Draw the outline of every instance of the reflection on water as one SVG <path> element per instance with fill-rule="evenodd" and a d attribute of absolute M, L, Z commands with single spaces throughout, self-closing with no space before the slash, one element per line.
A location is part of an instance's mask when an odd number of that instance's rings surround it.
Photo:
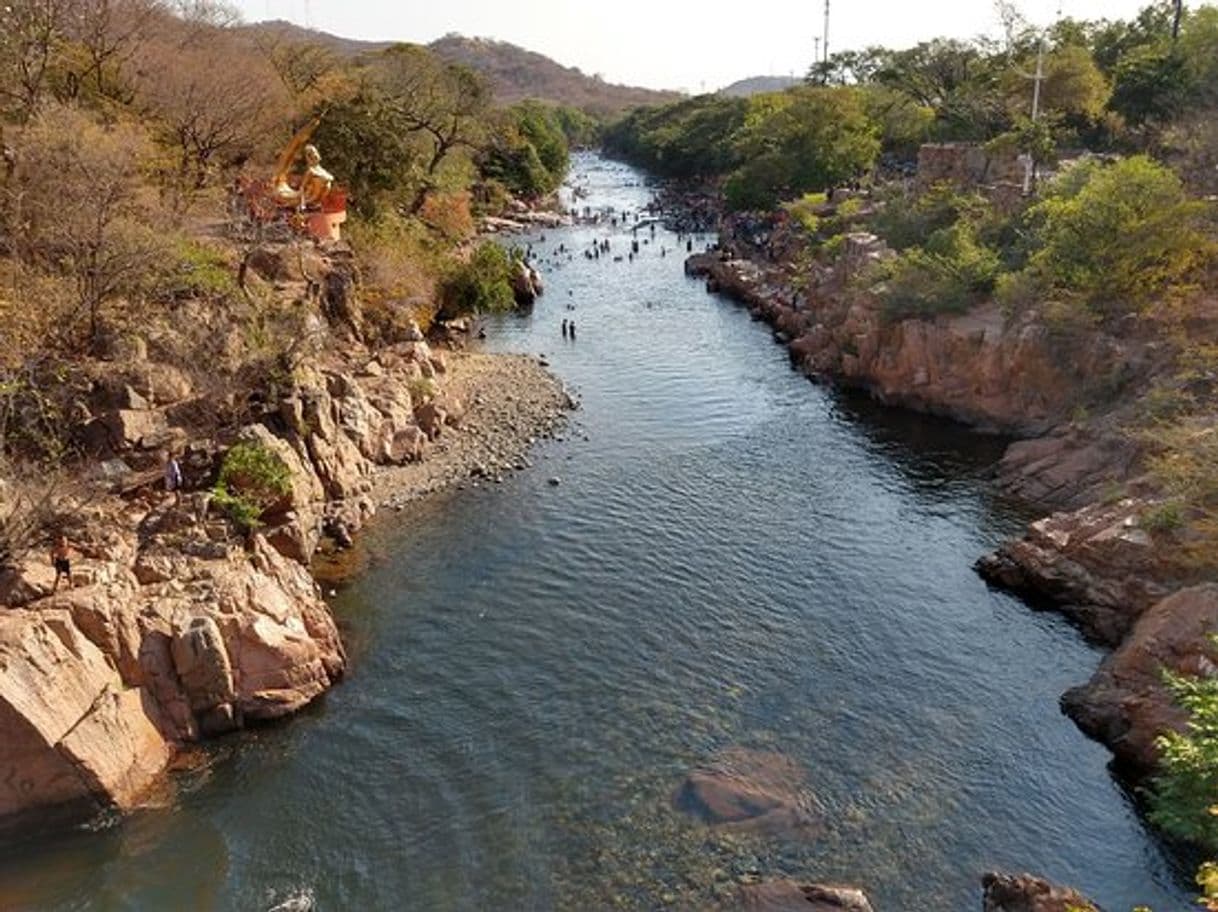
<path fill-rule="evenodd" d="M 763 330 L 683 276 L 676 238 L 659 231 L 634 262 L 586 261 L 579 251 L 607 232 L 578 227 L 533 237 L 546 269 L 547 293 L 530 316 L 501 318 L 491 326 L 491 347 L 544 354 L 584 401 L 568 439 L 539 451 L 537 468 L 493 488 L 464 492 L 389 518 L 367 541 L 368 572 L 336 600 L 353 652 L 352 678 L 302 719 L 232 740 L 209 774 L 186 783 L 173 809 L 151 811 L 107 830 L 10 847 L 0 863 L 0 907 L 70 909 L 266 908 L 307 895 L 322 909 L 703 908 L 739 880 L 779 873 L 860 883 L 887 910 L 979 908 L 979 874 L 992 867 L 1032 870 L 1082 888 L 1114 910 L 1145 901 L 1161 909 L 1184 908 L 1188 895 L 1106 771 L 1107 752 L 1084 739 L 1056 709 L 1059 693 L 1086 677 L 1100 657 L 1064 624 L 985 587 L 969 569 L 976 556 L 1018 527 L 1021 518 L 988 495 L 986 477 L 1002 442 L 816 388 L 797 376 Z M 804 769 L 825 826 L 812 841 L 715 832 L 673 810 L 669 797 L 691 766 L 732 745 L 786 754 Z M 586 157 L 578 166 L 596 201 L 637 208 L 647 197 L 633 171 Z M 561 339 L 561 318 L 578 320 L 578 342 Z"/>

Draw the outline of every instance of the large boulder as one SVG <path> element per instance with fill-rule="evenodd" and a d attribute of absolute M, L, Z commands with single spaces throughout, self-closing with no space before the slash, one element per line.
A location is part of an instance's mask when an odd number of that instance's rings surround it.
<path fill-rule="evenodd" d="M 169 747 L 150 716 L 147 697 L 141 689 L 126 687 L 103 653 L 79 631 L 66 611 L 50 610 L 38 612 L 14 611 L 0 614 L 0 817 L 43 808 L 67 805 L 135 807 L 169 760 Z"/>
<path fill-rule="evenodd" d="M 1056 886 L 1044 880 L 1026 874 L 1013 875 L 991 872 L 983 877 L 983 912 L 1100 912 L 1099 908 L 1084 896 L 1072 889 Z"/>
<path fill-rule="evenodd" d="M 215 619 L 205 615 L 193 616 L 177 630 L 172 641 L 171 650 L 175 668 L 192 710 L 200 720 L 200 724 L 205 733 L 213 733 L 235 726 L 236 722 L 232 712 L 232 706 L 237 694 L 232 665 L 221 631 Z"/>
<path fill-rule="evenodd" d="M 1157 762 L 1156 738 L 1164 731 L 1183 728 L 1187 717 L 1163 683 L 1163 670 L 1185 675 L 1213 677 L 1218 674 L 1218 649 L 1211 638 L 1218 632 L 1218 584 L 1209 584 L 1183 590 L 1157 603 L 1142 615 L 1122 645 L 1103 662 L 1088 684 L 1068 690 L 1061 700 L 1064 711 L 1088 734 L 1110 747 L 1123 767 L 1136 775 L 1152 772 Z"/>
<path fill-rule="evenodd" d="M 164 412 L 152 409 L 117 409 L 104 416 L 102 420 L 110 436 L 111 445 L 117 450 L 126 449 L 150 449 L 165 445 L 170 439 L 169 426 Z"/>

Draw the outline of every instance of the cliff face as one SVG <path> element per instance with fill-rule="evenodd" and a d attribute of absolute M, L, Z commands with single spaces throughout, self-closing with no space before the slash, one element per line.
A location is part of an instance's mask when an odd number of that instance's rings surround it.
<path fill-rule="evenodd" d="M 296 371 L 294 385 L 275 403 L 263 403 L 257 419 L 237 431 L 197 440 L 188 416 L 212 411 L 215 403 L 178 383 L 178 392 L 153 395 L 120 383 L 121 403 L 100 383 L 91 403 L 80 406 L 82 427 L 104 427 L 105 462 L 84 468 L 111 480 L 111 490 L 60 504 L 73 554 L 73 587 L 52 591 L 54 576 L 43 553 L 34 553 L 0 574 L 0 818 L 58 807 L 84 813 L 105 806 L 128 808 L 138 804 L 179 749 L 203 738 L 295 712 L 321 695 L 342 676 L 346 660 L 336 624 L 310 573 L 309 564 L 324 536 L 344 545 L 374 511 L 371 477 L 374 467 L 416 461 L 444 427 L 460 420 L 464 405 L 442 388 L 447 360 L 419 337 L 371 353 L 355 341 L 333 346 L 309 369 Z M 241 439 L 275 451 L 291 474 L 291 491 L 266 512 L 254 535 L 241 535 L 211 501 L 210 489 L 227 448 Z M 162 490 L 155 447 L 189 439 L 182 461 L 196 491 L 176 499 Z M 134 351 L 122 370 L 143 376 L 167 373 Z"/>
<path fill-rule="evenodd" d="M 750 261 L 713 253 L 694 256 L 686 263 L 689 274 L 707 276 L 709 289 L 723 292 L 748 306 L 755 318 L 766 321 L 789 346 L 792 360 L 810 375 L 867 390 L 883 402 L 950 417 L 976 427 L 1027 436 L 1041 435 L 1068 421 L 1080 400 L 1079 391 L 1094 387 L 1098 378 L 1107 383 L 1131 383 L 1142 368 L 1140 353 L 1112 337 L 1099 332 L 1067 345 L 1031 317 L 1011 324 L 994 304 L 957 316 L 894 320 L 886 317 L 881 302 L 872 294 L 846 289 L 851 278 L 888 253 L 882 242 L 869 235 L 850 235 L 836 266 L 813 273 L 810 287 L 798 292 L 791 284 L 792 277 L 779 269 L 767 270 Z"/>

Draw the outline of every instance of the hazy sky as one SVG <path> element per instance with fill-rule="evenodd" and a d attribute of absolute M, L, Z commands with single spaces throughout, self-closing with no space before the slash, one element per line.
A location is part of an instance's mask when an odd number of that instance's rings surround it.
<path fill-rule="evenodd" d="M 803 73 L 813 57 L 813 36 L 822 35 L 824 0 L 701 0 L 648 0 L 406 0 L 237 0 L 248 21 L 279 17 L 351 38 L 427 42 L 450 32 L 509 41 L 615 82 L 688 91 L 713 90 L 749 75 Z M 945 2 L 902 0 L 833 0 L 829 45 L 835 50 L 878 44 L 901 48 L 935 36 L 969 37 L 996 31 L 997 20 L 990 0 Z M 1148 0 L 1023 0 L 1019 6 L 1033 22 L 1048 23 L 1061 5 L 1065 14 L 1080 18 L 1129 17 Z"/>

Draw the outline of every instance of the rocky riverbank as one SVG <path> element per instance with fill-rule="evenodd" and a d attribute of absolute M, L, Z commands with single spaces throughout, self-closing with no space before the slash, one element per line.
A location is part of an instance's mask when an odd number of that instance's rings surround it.
<path fill-rule="evenodd" d="M 342 550 L 382 504 L 401 509 L 414 500 L 478 475 L 490 478 L 527 464 L 525 453 L 534 441 L 552 432 L 573 402 L 537 358 L 486 355 L 434 348 L 414 329 L 403 340 L 369 349 L 355 332 L 326 331 L 332 337 L 273 402 L 261 401 L 243 425 L 210 429 L 197 417 L 217 410 L 216 394 L 201 391 L 181 372 L 150 359 L 143 346 L 92 367 L 102 376 L 136 380 L 93 384 L 80 406 L 85 426 L 102 428 L 93 462 L 80 468 L 99 481 L 57 499 L 57 524 L 73 547 L 72 588 L 54 587 L 54 573 L 40 549 L 15 562 L 0 578 L 0 822 L 82 818 L 105 808 L 130 809 L 142 803 L 180 752 L 201 740 L 293 713 L 317 698 L 342 677 L 347 662 L 338 628 L 309 569 L 317 553 Z M 288 473 L 288 489 L 251 530 L 242 530 L 211 493 L 227 453 L 239 443 L 273 454 Z M 179 497 L 163 491 L 157 453 L 163 447 L 180 448 L 188 490 Z M 343 286 L 344 258 L 323 256 L 309 264 L 321 287 Z M 336 326 L 350 329 L 359 324 L 354 302 L 344 297 L 344 307 L 331 308 Z M 165 376 L 175 383 L 140 381 Z"/>
<path fill-rule="evenodd" d="M 1085 732 L 1109 745 L 1126 771 L 1138 777 L 1154 770 L 1156 734 L 1184 723 L 1162 683 L 1160 668 L 1194 674 L 1214 673 L 1218 654 L 1208 636 L 1218 622 L 1213 588 L 1175 559 L 1182 543 L 1174 531 L 1156 528 L 1150 519 L 1160 504 L 1153 486 L 1142 477 L 1140 446 L 1122 427 L 1126 407 L 1171 360 L 1165 346 L 1146 336 L 1117 337 L 1097 330 L 1066 344 L 1033 314 L 1011 322 L 992 303 L 961 315 L 892 319 L 876 295 L 852 280 L 892 254 L 873 234 L 847 234 L 839 257 L 798 270 L 793 257 L 744 256 L 738 243 L 688 258 L 686 272 L 706 279 L 708 290 L 728 295 L 772 327 L 776 340 L 788 347 L 793 364 L 815 380 L 864 389 L 882 402 L 948 417 L 977 428 L 1016 436 L 996 471 L 997 487 L 1019 499 L 1055 513 L 1030 525 L 1026 535 L 980 560 L 977 569 L 992 583 L 1024 593 L 1034 605 L 1061 610 L 1092 639 L 1116 649 L 1088 684 L 1065 694 L 1062 707 Z M 786 247 L 778 233 L 768 236 L 766 250 Z"/>

